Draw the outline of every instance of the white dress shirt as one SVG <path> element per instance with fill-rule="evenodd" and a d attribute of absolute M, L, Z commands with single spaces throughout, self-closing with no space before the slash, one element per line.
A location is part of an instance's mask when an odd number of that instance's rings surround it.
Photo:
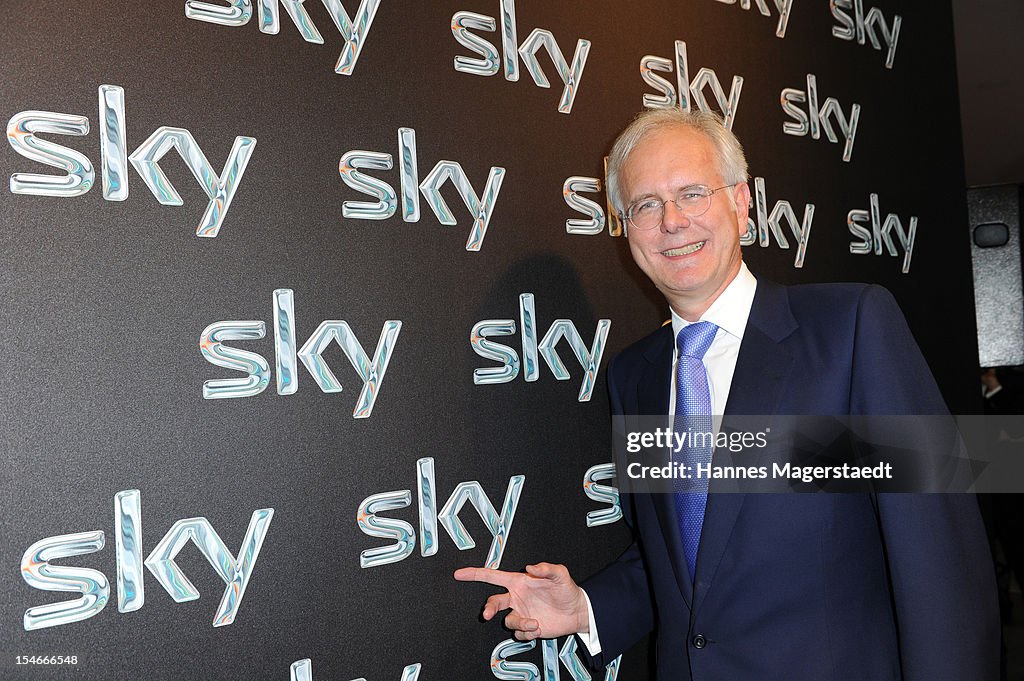
<path fill-rule="evenodd" d="M 741 263 L 741 269 L 726 288 L 698 320 L 711 322 L 719 327 L 710 347 L 702 359 L 707 372 L 711 396 L 712 412 L 715 416 L 714 428 L 717 433 L 726 405 L 743 335 L 750 313 L 756 289 L 756 280 L 745 264 Z M 595 655 L 601 652 L 594 613 L 588 595 L 583 591 L 584 598 L 588 609 L 589 633 L 578 635 L 590 653 Z M 668 407 L 668 415 L 675 414 L 676 370 L 678 359 L 678 344 L 674 344 Z M 688 322 L 671 309 L 673 337 L 677 338 L 681 330 L 693 322 Z"/>

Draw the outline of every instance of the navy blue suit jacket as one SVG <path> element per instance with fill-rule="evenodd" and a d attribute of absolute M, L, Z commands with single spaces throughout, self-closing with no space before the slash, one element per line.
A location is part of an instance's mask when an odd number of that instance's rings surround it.
<path fill-rule="evenodd" d="M 636 540 L 616 562 L 583 583 L 594 608 L 603 653 L 593 662 L 604 665 L 652 629 L 655 633 L 657 679 L 665 681 L 985 681 L 997 679 L 999 635 L 993 570 L 975 498 L 965 494 L 709 494 L 693 584 L 687 569 L 671 494 L 631 494 L 622 475 L 621 504 Z M 783 287 L 760 279 L 729 392 L 726 415 L 815 414 L 944 414 L 947 408 L 893 297 L 882 287 L 850 284 Z M 673 344 L 671 327 L 664 327 L 621 352 L 609 365 L 608 378 L 613 414 L 667 414 Z"/>

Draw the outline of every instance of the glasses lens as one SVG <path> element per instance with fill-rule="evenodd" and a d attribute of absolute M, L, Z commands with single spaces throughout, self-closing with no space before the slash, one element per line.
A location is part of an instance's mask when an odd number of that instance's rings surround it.
<path fill-rule="evenodd" d="M 645 230 L 653 228 L 660 224 L 664 216 L 664 204 L 659 201 L 647 201 L 633 206 L 630 212 L 630 222 L 636 229 Z"/>
<path fill-rule="evenodd" d="M 702 216 L 710 207 L 714 191 L 703 185 L 695 185 L 682 190 L 676 198 L 672 201 L 681 215 L 688 218 L 694 218 Z M 641 230 L 651 229 L 658 226 L 664 221 L 666 204 L 656 199 L 648 199 L 633 205 L 627 213 L 629 223 L 636 229 Z"/>
<path fill-rule="evenodd" d="M 704 214 L 710 208 L 712 193 L 710 189 L 704 186 L 699 186 L 689 187 L 682 191 L 675 201 L 676 205 L 681 213 L 689 218 L 698 217 Z"/>

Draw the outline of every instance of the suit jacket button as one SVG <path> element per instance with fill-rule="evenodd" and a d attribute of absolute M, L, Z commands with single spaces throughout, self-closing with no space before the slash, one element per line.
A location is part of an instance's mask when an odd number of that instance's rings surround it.
<path fill-rule="evenodd" d="M 698 634 L 693 637 L 692 642 L 693 646 L 698 649 L 702 649 L 706 646 L 707 640 L 702 634 Z"/>

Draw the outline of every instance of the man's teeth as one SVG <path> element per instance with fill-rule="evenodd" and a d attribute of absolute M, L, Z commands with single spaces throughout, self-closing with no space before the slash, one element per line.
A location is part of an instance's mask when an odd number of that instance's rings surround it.
<path fill-rule="evenodd" d="M 665 255 L 671 257 L 685 255 L 693 253 L 699 250 L 704 246 L 705 242 L 701 241 L 681 248 L 667 250 L 662 253 Z"/>

